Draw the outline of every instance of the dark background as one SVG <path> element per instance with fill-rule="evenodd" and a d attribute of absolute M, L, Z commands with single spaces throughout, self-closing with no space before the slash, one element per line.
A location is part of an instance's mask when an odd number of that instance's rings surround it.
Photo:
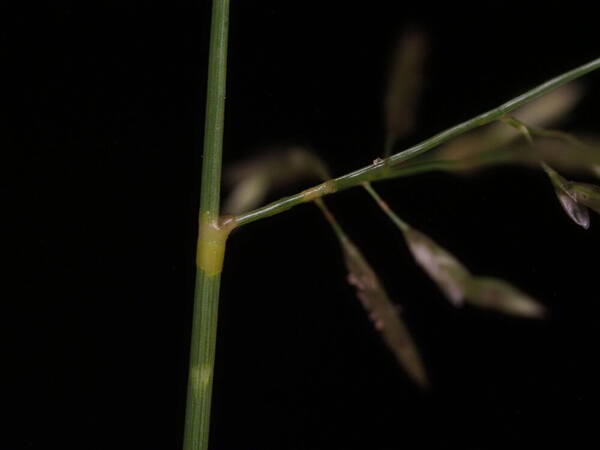
<path fill-rule="evenodd" d="M 1 142 L 2 252 L 10 270 L 4 271 L 2 301 L 2 408 L 8 415 L 0 427 L 0 449 L 181 449 L 193 290 L 194 258 L 210 5 L 201 1 L 85 11 L 67 7 L 23 12 L 2 10 L 0 57 L 4 76 L 0 128 Z M 468 449 L 543 448 L 551 444 L 575 449 L 592 447 L 597 438 L 599 312 L 596 257 L 600 244 L 600 223 L 595 216 L 588 232 L 575 226 L 562 211 L 544 174 L 523 168 L 497 168 L 468 178 L 434 174 L 383 183 L 379 189 L 401 216 L 445 246 L 477 272 L 510 280 L 549 306 L 551 317 L 542 323 L 520 320 L 469 308 L 455 311 L 411 260 L 400 235 L 359 189 L 333 196 L 329 204 L 377 270 L 393 298 L 401 304 L 431 376 L 433 388 L 424 394 L 411 384 L 377 336 L 348 285 L 336 240 L 314 207 L 303 206 L 235 232 L 230 239 L 222 289 L 214 396 L 213 449 Z M 306 144 L 318 150 L 337 176 L 367 163 L 380 154 L 383 133 L 381 108 L 388 57 L 398 34 L 407 26 L 420 25 L 429 35 L 431 44 L 417 130 L 401 144 L 406 146 L 494 106 L 555 75 L 599 56 L 594 14 L 566 3 L 545 5 L 543 13 L 512 4 L 494 3 L 474 9 L 443 9 L 432 3 L 382 2 L 236 1 L 232 2 L 225 152 L 226 164 L 278 144 Z M 565 130 L 599 132 L 600 75 L 586 76 L 586 97 L 564 126 Z"/>

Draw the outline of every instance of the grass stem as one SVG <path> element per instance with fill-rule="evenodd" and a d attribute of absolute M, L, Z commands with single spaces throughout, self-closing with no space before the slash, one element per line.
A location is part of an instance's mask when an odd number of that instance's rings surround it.
<path fill-rule="evenodd" d="M 198 265 L 196 278 L 188 386 L 184 436 L 184 450 L 208 450 L 213 372 L 215 355 L 220 279 L 224 250 L 229 227 L 219 220 L 220 188 L 226 81 L 229 0 L 214 0 L 212 13 L 209 58 L 204 143 L 201 186 L 197 259 Z"/>

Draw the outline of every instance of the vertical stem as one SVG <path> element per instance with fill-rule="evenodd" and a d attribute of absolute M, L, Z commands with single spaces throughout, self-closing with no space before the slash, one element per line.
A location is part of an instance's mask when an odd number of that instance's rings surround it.
<path fill-rule="evenodd" d="M 211 400 L 217 324 L 220 277 L 226 238 L 228 233 L 219 221 L 219 210 L 222 146 L 224 123 L 227 54 L 227 39 L 229 0 L 214 0 L 212 13 L 209 58 L 204 146 L 202 170 L 197 258 L 198 266 L 196 278 L 191 347 L 184 439 L 184 450 L 208 450 Z"/>

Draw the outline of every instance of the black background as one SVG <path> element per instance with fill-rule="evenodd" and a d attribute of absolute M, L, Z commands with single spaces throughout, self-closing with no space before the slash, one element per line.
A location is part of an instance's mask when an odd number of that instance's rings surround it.
<path fill-rule="evenodd" d="M 0 55 L 6 80 L 2 87 L 2 251 L 6 263 L 0 316 L 8 333 L 2 344 L 2 407 L 9 416 L 0 433 L 0 449 L 181 449 L 193 290 L 194 258 L 210 5 L 203 1 L 87 11 L 67 7 L 23 12 L 3 10 Z M 600 223 L 595 216 L 589 232 L 575 226 L 561 210 L 544 174 L 524 168 L 497 168 L 467 178 L 436 174 L 382 183 L 379 190 L 400 215 L 453 252 L 478 273 L 509 279 L 548 305 L 552 317 L 542 322 L 519 320 L 469 308 L 455 311 L 411 260 L 400 235 L 359 189 L 333 196 L 329 204 L 378 271 L 393 298 L 401 305 L 431 375 L 433 388 L 424 394 L 409 382 L 381 342 L 344 279 L 345 273 L 334 236 L 314 208 L 306 205 L 235 232 L 230 239 L 222 289 L 211 440 L 213 449 L 470 449 L 541 448 L 555 443 L 567 448 L 590 448 L 597 439 L 599 313 L 596 257 L 600 242 Z M 434 3 L 237 1 L 232 4 L 225 148 L 225 165 L 277 144 L 305 144 L 317 149 L 337 176 L 368 163 L 380 153 L 383 132 L 381 108 L 388 57 L 397 36 L 406 26 L 419 25 L 429 34 L 431 44 L 417 130 L 401 144 L 406 146 L 496 105 L 561 72 L 599 56 L 593 13 L 565 4 L 545 4 L 543 13 L 497 2 L 474 9 L 442 9 Z M 600 76 L 585 77 L 586 97 L 562 128 L 571 131 L 599 131 Z"/>

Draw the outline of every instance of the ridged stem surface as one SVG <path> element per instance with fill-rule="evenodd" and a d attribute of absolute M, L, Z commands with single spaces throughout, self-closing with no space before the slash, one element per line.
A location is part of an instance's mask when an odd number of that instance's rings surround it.
<path fill-rule="evenodd" d="M 183 450 L 207 450 L 209 441 L 210 418 L 219 298 L 220 276 L 227 233 L 219 220 L 219 210 L 226 82 L 229 0 L 214 0 L 211 23 L 204 144 L 203 150 L 197 259 L 198 264 L 196 278 L 187 399 Z"/>

